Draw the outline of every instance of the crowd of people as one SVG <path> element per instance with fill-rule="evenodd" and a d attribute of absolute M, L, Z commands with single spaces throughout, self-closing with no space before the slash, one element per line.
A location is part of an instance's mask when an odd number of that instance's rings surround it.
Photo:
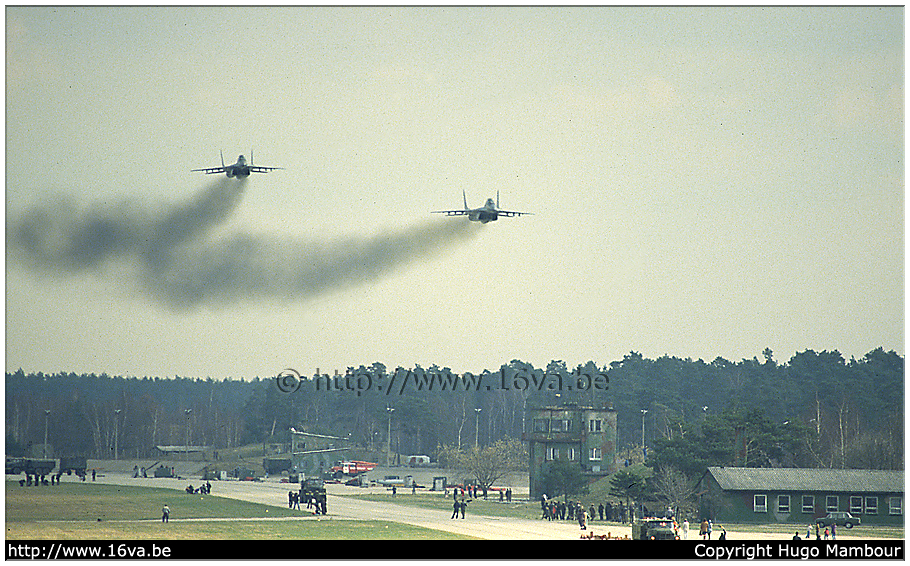
<path fill-rule="evenodd" d="M 635 511 L 633 505 L 626 505 L 621 501 L 615 505 L 611 502 L 599 503 L 596 508 L 593 503 L 587 506 L 582 503 L 571 500 L 549 499 L 546 494 L 542 494 L 541 499 L 542 519 L 551 520 L 566 520 L 584 522 L 599 520 L 626 523 L 634 523 Z"/>
<path fill-rule="evenodd" d="M 211 483 L 207 481 L 194 489 L 192 484 L 188 485 L 185 489 L 186 493 L 191 494 L 203 494 L 203 495 L 211 493 Z"/>
<path fill-rule="evenodd" d="M 20 487 L 41 486 L 59 485 L 61 476 L 63 475 L 63 472 L 59 472 L 55 474 L 30 474 L 25 471 L 25 479 L 20 479 L 19 482 Z M 76 471 L 75 474 L 84 483 L 87 475 L 85 471 Z M 92 469 L 92 481 L 95 481 L 96 477 L 96 470 Z"/>
<path fill-rule="evenodd" d="M 288 508 L 299 510 L 301 502 L 305 501 L 307 510 L 313 510 L 316 515 L 327 515 L 327 506 L 326 495 L 324 492 L 320 493 L 315 493 L 305 492 L 302 488 L 299 492 L 288 491 Z"/>

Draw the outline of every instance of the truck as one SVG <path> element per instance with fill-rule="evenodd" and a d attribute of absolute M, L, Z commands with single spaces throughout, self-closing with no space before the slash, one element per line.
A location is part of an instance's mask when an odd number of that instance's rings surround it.
<path fill-rule="evenodd" d="M 679 538 L 675 530 L 674 525 L 672 520 L 668 518 L 655 518 L 651 517 L 638 519 L 632 526 L 632 540 L 678 540 Z"/>
<path fill-rule="evenodd" d="M 288 471 L 291 469 L 292 463 L 290 458 L 285 458 L 267 457 L 263 459 L 263 468 L 268 475 L 277 475 L 284 471 Z"/>
<path fill-rule="evenodd" d="M 318 478 L 306 478 L 300 481 L 301 486 L 300 491 L 301 501 L 307 501 L 314 498 L 318 500 L 325 497 L 326 491 L 324 481 Z"/>
<path fill-rule="evenodd" d="M 6 474 L 17 475 L 24 472 L 28 475 L 42 476 L 47 475 L 57 466 L 55 459 L 23 458 L 16 458 L 6 457 Z"/>
<path fill-rule="evenodd" d="M 87 466 L 87 459 L 84 457 L 60 457 L 60 463 L 58 472 L 62 474 L 72 475 L 74 473 L 78 476 L 82 476 L 86 474 Z"/>
<path fill-rule="evenodd" d="M 378 465 L 377 463 L 362 461 L 337 461 L 331 469 L 332 476 L 336 479 L 340 479 L 344 476 L 356 476 L 371 471 Z"/>
<path fill-rule="evenodd" d="M 175 473 L 174 468 L 162 465 L 155 469 L 154 473 L 154 477 L 159 478 L 168 478 L 175 477 Z"/>
<path fill-rule="evenodd" d="M 242 481 L 260 481 L 260 475 L 255 470 L 242 466 L 241 467 L 237 467 L 232 471 L 230 475 Z"/>
<path fill-rule="evenodd" d="M 431 465 L 431 461 L 429 455 L 409 455 L 408 458 L 408 467 L 427 467 Z"/>

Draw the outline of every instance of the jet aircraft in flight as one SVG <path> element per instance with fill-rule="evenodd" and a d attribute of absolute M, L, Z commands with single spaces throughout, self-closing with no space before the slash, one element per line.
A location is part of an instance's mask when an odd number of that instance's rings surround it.
<path fill-rule="evenodd" d="M 465 209 L 432 211 L 432 213 L 439 213 L 448 216 L 467 216 L 470 221 L 478 221 L 482 223 L 486 223 L 498 220 L 499 216 L 509 217 L 534 214 L 529 212 L 508 211 L 499 209 L 499 192 L 497 191 L 496 202 L 491 198 L 487 199 L 483 207 L 472 209 L 468 207 L 466 196 L 463 191 Z"/>
<path fill-rule="evenodd" d="M 271 167 L 257 166 L 253 165 L 253 156 L 252 151 L 249 164 L 243 155 L 240 155 L 236 163 L 228 165 L 224 165 L 223 151 L 221 155 L 222 166 L 218 167 L 214 167 L 191 170 L 195 172 L 203 172 L 206 174 L 213 174 L 224 173 L 227 177 L 231 178 L 235 177 L 240 178 L 248 177 L 251 173 L 267 173 L 273 170 L 283 169 L 279 167 Z"/>

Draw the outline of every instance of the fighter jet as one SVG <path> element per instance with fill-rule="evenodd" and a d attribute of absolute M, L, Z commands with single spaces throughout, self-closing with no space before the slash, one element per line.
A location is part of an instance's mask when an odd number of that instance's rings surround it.
<path fill-rule="evenodd" d="M 528 212 L 507 211 L 499 209 L 499 194 L 498 190 L 495 203 L 492 198 L 488 198 L 484 206 L 479 208 L 469 209 L 467 203 L 466 196 L 463 190 L 463 195 L 465 208 L 460 210 L 448 210 L 432 211 L 432 213 L 437 213 L 444 214 L 448 216 L 457 216 L 466 215 L 470 221 L 478 221 L 482 223 L 486 223 L 498 220 L 499 216 L 509 217 L 533 214 Z"/>
<path fill-rule="evenodd" d="M 253 166 L 253 156 L 252 151 L 249 164 L 243 155 L 239 156 L 236 164 L 224 165 L 223 151 L 221 155 L 222 166 L 218 167 L 205 168 L 191 170 L 194 172 L 203 172 L 206 174 L 213 174 L 224 173 L 227 177 L 231 178 L 235 177 L 240 178 L 248 177 L 251 173 L 267 173 L 273 170 L 283 169 L 279 167 L 275 167 Z"/>

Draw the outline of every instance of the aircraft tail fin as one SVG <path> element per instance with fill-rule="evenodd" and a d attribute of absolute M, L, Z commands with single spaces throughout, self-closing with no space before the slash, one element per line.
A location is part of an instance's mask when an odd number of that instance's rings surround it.
<path fill-rule="evenodd" d="M 464 206 L 465 210 L 468 210 L 468 206 L 466 198 L 466 194 L 464 190 L 463 191 Z"/>
<path fill-rule="evenodd" d="M 499 201 L 499 190 L 497 190 L 496 208 L 498 209 L 500 208 Z"/>
<path fill-rule="evenodd" d="M 220 150 L 220 154 L 221 158 L 222 167 L 225 167 L 223 156 L 223 150 Z"/>

